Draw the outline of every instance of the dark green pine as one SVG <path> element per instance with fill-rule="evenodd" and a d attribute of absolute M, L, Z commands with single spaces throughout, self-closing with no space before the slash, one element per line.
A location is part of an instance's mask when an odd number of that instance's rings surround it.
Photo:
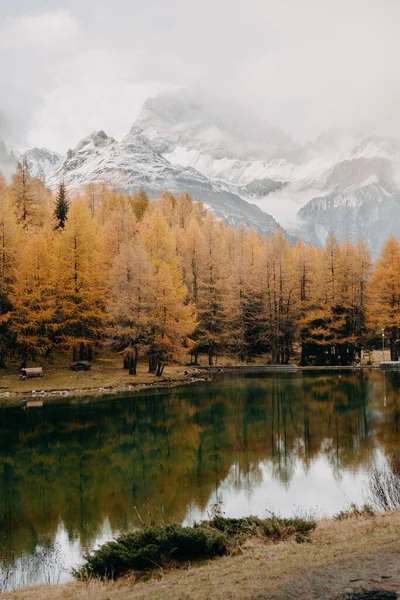
<path fill-rule="evenodd" d="M 68 213 L 69 207 L 69 203 L 67 199 L 65 183 L 60 182 L 59 187 L 55 209 L 54 214 L 57 221 L 57 229 L 64 228 Z"/>

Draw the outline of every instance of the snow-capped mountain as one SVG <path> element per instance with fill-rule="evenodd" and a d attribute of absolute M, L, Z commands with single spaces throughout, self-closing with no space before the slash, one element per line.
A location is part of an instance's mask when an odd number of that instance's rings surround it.
<path fill-rule="evenodd" d="M 334 234 L 341 240 L 348 238 L 354 241 L 363 238 L 376 258 L 385 240 L 391 235 L 399 236 L 398 225 L 400 214 L 400 141 L 391 138 L 376 136 L 371 136 L 362 139 L 348 154 L 344 159 L 339 161 L 319 177 L 320 194 L 314 197 L 299 210 L 299 230 L 305 238 L 314 243 L 323 244 L 330 233 Z"/>
<path fill-rule="evenodd" d="M 24 156 L 28 162 L 31 174 L 35 177 L 43 176 L 47 177 L 55 171 L 62 164 L 64 157 L 58 153 L 44 148 L 35 148 L 37 147 L 24 150 L 20 150 L 14 153 L 15 160 L 20 161 Z"/>
<path fill-rule="evenodd" d="M 140 135 L 149 141 L 172 165 L 193 168 L 226 189 L 257 205 L 272 215 L 292 232 L 316 244 L 323 244 L 330 232 L 342 240 L 348 237 L 355 241 L 363 237 L 376 257 L 388 235 L 397 234 L 396 225 L 399 214 L 400 182 L 400 141 L 387 136 L 365 135 L 361 127 L 350 132 L 330 131 L 320 136 L 315 142 L 299 147 L 281 133 L 267 124 L 258 122 L 201 96 L 194 100 L 190 95 L 171 92 L 147 101 L 131 131 L 131 135 Z"/>
<path fill-rule="evenodd" d="M 62 177 L 70 189 L 77 190 L 89 183 L 105 181 L 111 185 L 130 192 L 143 188 L 151 195 L 158 196 L 165 188 L 176 194 L 188 191 L 195 200 L 201 200 L 210 206 L 218 217 L 222 217 L 232 224 L 237 224 L 242 220 L 264 233 L 269 233 L 278 229 L 278 223 L 268 214 L 247 200 L 262 197 L 283 187 L 283 182 L 268 176 L 226 179 L 215 177 L 189 164 L 181 164 L 170 156 L 179 148 L 188 147 L 188 152 L 196 151 L 214 161 L 235 160 L 244 155 L 250 163 L 266 156 L 271 160 L 283 160 L 282 156 L 289 156 L 299 152 L 296 144 L 276 128 L 245 113 L 239 109 L 213 101 L 209 97 L 186 90 L 179 90 L 160 95 L 147 101 L 127 136 L 121 142 L 109 137 L 102 131 L 93 133 L 79 142 L 76 148 L 67 152 L 66 159 L 50 176 L 49 183 L 55 187 Z"/>
<path fill-rule="evenodd" d="M 292 140 L 277 128 L 264 121 L 257 118 L 235 106 L 220 102 L 197 90 L 183 88 L 176 91 L 165 92 L 146 101 L 131 130 L 131 135 L 135 137 L 139 134 L 151 143 L 152 147 L 163 155 L 173 152 L 178 148 L 201 152 L 215 160 L 232 159 L 265 160 L 292 154 L 299 148 Z"/>
<path fill-rule="evenodd" d="M 144 187 L 154 198 L 167 188 L 177 194 L 187 191 L 195 198 L 207 203 L 219 216 L 236 225 L 242 218 L 249 225 L 264 233 L 275 231 L 278 225 L 273 216 L 293 233 L 317 244 L 323 244 L 330 232 L 342 240 L 349 237 L 355 241 L 363 236 L 376 257 L 388 234 L 400 235 L 396 230 L 400 209 L 400 140 L 388 136 L 364 134 L 368 127 L 351 132 L 331 131 L 320 136 L 316 141 L 300 147 L 276 128 L 234 107 L 217 102 L 202 94 L 181 89 L 147 100 L 126 137 L 119 142 L 100 131 L 83 139 L 73 150 L 69 150 L 64 161 L 55 153 L 37 149 L 30 150 L 29 159 L 47 173 L 49 184 L 56 187 L 62 177 L 71 190 L 83 189 L 88 183 L 105 181 L 115 187 L 131 192 Z"/>
<path fill-rule="evenodd" d="M 219 183 L 211 181 L 194 169 L 172 164 L 157 151 L 153 147 L 145 136 L 130 133 L 125 139 L 119 142 L 100 131 L 92 134 L 81 141 L 74 150 L 69 150 L 64 162 L 50 177 L 49 184 L 56 187 L 61 178 L 70 190 L 78 190 L 90 183 L 106 182 L 110 185 L 128 192 L 144 189 L 153 197 L 158 197 L 162 191 L 167 189 L 173 193 L 189 192 L 194 200 L 201 200 L 210 206 L 218 217 L 224 218 L 233 225 L 237 225 L 242 220 L 262 233 L 267 234 L 277 230 L 279 226 L 275 220 L 256 206 L 247 202 Z"/>

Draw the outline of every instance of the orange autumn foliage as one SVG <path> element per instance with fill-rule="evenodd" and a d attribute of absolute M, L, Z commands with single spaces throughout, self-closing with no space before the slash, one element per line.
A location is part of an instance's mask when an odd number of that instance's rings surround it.
<path fill-rule="evenodd" d="M 209 364 L 214 364 L 220 354 L 230 352 L 243 361 L 265 353 L 273 363 L 287 363 L 299 354 L 302 364 L 353 364 L 369 340 L 378 342 L 380 330 L 384 327 L 391 339 L 392 356 L 398 356 L 396 343 L 400 324 L 400 245 L 395 239 L 388 240 L 371 276 L 371 259 L 364 243 L 338 242 L 333 236 L 328 237 L 325 248 L 315 248 L 300 241 L 293 245 L 281 230 L 271 237 L 264 237 L 242 225 L 236 229 L 219 220 L 200 203 L 194 202 L 187 193 L 177 197 L 166 191 L 159 200 L 150 200 L 143 190 L 132 195 L 116 191 L 104 184 L 92 185 L 82 194 L 73 197 L 64 230 L 57 229 L 49 203 L 52 194 L 28 174 L 22 164 L 9 187 L 0 179 L 0 365 L 9 349 L 16 348 L 26 356 L 47 353 L 58 348 L 68 348 L 74 357 L 89 358 L 95 346 L 104 343 L 123 355 L 133 373 L 139 356 L 148 354 L 151 368 L 162 372 L 163 365 L 170 360 L 182 360 L 188 353 L 196 364 L 200 354 L 208 355 Z"/>

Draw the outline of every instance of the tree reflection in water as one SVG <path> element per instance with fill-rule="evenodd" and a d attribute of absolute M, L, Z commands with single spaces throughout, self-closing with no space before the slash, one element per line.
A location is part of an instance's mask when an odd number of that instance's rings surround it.
<path fill-rule="evenodd" d="M 398 444 L 400 427 L 399 372 L 362 371 L 358 372 L 308 372 L 231 379 L 208 386 L 192 387 L 86 403 L 82 401 L 66 406 L 54 405 L 32 410 L 2 409 L 0 416 L 0 526 L 1 532 L 0 557 L 34 556 L 43 539 L 54 541 L 61 523 L 71 544 L 78 540 L 82 548 L 89 548 L 102 534 L 105 521 L 113 532 L 125 531 L 138 525 L 135 506 L 143 519 L 181 523 L 191 511 L 205 513 L 211 498 L 217 498 L 222 483 L 230 494 L 250 493 L 262 484 L 266 472 L 281 485 L 282 494 L 290 493 L 294 473 L 300 464 L 306 477 L 316 460 L 323 458 L 330 467 L 330 477 L 339 480 L 345 469 L 355 473 L 374 464 L 377 447 L 389 455 Z M 302 505 L 302 497 L 296 499 L 296 504 Z"/>

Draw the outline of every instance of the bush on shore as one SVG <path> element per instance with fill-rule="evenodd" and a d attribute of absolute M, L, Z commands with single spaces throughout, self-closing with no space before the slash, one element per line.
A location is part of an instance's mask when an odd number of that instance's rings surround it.
<path fill-rule="evenodd" d="M 227 518 L 217 515 L 210 521 L 201 523 L 203 526 L 208 524 L 212 528 L 225 533 L 230 539 L 235 538 L 255 536 L 264 537 L 272 541 L 280 541 L 297 534 L 306 535 L 310 533 L 316 526 L 316 521 L 308 518 L 282 518 L 272 515 L 268 518 L 264 519 L 252 516 L 244 518 Z"/>
<path fill-rule="evenodd" d="M 246 537 L 257 536 L 267 538 L 274 542 L 294 535 L 302 538 L 316 527 L 316 522 L 310 519 L 281 519 L 275 516 L 265 519 L 254 517 L 239 519 L 227 519 L 221 516 L 215 516 L 212 520 L 203 522 L 192 527 L 182 527 L 178 525 L 156 525 L 125 535 L 105 544 L 90 554 L 86 554 L 83 566 L 73 572 L 74 578 L 82 580 L 95 577 L 110 579 L 118 578 L 132 571 L 146 571 L 168 567 L 187 562 L 208 559 L 231 553 Z"/>
<path fill-rule="evenodd" d="M 121 536 L 114 541 L 105 544 L 91 554 L 85 556 L 85 564 L 79 569 L 73 572 L 74 576 L 79 579 L 86 579 L 91 577 L 118 578 L 131 571 L 143 571 L 165 567 L 175 562 L 197 560 L 224 555 L 227 549 L 225 536 L 221 533 L 200 528 L 181 527 L 176 525 L 167 525 L 163 526 L 154 526 L 125 535 Z"/>
<path fill-rule="evenodd" d="M 356 503 L 351 503 L 349 509 L 341 511 L 332 518 L 337 521 L 341 521 L 353 518 L 362 517 L 371 517 L 375 515 L 375 511 L 371 505 L 366 503 L 360 507 L 355 504 Z"/>

